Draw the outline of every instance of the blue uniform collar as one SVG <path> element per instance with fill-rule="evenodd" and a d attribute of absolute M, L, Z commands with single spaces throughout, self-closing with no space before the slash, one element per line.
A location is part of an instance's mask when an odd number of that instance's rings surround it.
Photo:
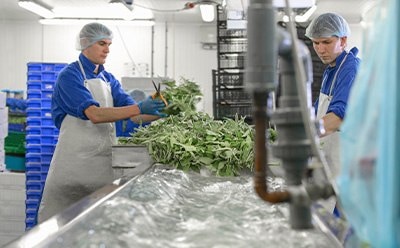
<path fill-rule="evenodd" d="M 346 55 L 347 51 L 344 50 L 336 59 L 336 62 L 334 67 L 332 67 L 328 66 L 329 69 L 333 69 L 337 67 L 337 66 L 341 64 L 342 61 Z M 354 47 L 347 53 L 351 54 L 355 57 L 357 56 L 358 52 L 358 48 Z"/>
<path fill-rule="evenodd" d="M 89 60 L 82 52 L 79 56 L 79 60 L 80 60 L 85 71 L 86 72 L 90 72 L 92 74 L 96 67 L 96 65 Z M 97 74 L 100 74 L 103 70 L 104 72 L 104 65 L 99 65 L 98 72 Z"/>

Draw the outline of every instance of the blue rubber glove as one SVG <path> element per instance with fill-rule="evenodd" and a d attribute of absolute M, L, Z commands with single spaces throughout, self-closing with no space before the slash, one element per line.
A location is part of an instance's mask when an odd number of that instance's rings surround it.
<path fill-rule="evenodd" d="M 140 109 L 141 114 L 145 114 L 162 116 L 163 114 L 159 112 L 162 112 L 164 110 L 165 106 L 164 102 L 161 100 L 157 99 L 153 99 L 150 97 L 138 103 L 139 111 Z"/>

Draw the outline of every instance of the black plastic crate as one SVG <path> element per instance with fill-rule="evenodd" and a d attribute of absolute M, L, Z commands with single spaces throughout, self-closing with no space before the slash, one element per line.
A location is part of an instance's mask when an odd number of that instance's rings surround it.
<path fill-rule="evenodd" d="M 232 119 L 236 117 L 236 116 L 250 118 L 252 117 L 252 105 L 250 104 L 237 104 L 221 103 L 215 105 L 216 110 L 216 114 L 215 119 L 232 118 Z"/>
<path fill-rule="evenodd" d="M 218 75 L 218 85 L 231 86 L 243 86 L 244 84 L 244 74 L 242 73 L 229 73 L 231 74 L 226 73 L 222 73 Z"/>
<path fill-rule="evenodd" d="M 251 98 L 247 92 L 242 88 L 226 89 L 224 89 L 220 88 L 217 92 L 217 96 L 216 100 L 218 101 L 235 102 L 251 102 L 252 99 Z"/>

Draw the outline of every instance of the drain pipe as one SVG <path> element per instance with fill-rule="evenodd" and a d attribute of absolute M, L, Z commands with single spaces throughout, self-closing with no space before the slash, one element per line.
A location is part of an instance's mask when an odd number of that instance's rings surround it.
<path fill-rule="evenodd" d="M 258 0 L 252 0 L 248 8 L 248 45 L 246 75 L 246 86 L 253 97 L 254 106 L 255 142 L 255 171 L 254 175 L 255 191 L 262 199 L 271 203 L 277 203 L 290 202 L 290 224 L 293 229 L 303 229 L 312 228 L 311 217 L 311 201 L 321 198 L 327 198 L 334 194 L 332 187 L 329 183 L 321 185 L 305 185 L 301 182 L 305 177 L 308 161 L 312 154 L 311 143 L 307 136 L 302 117 L 299 95 L 295 84 L 296 80 L 292 55 L 292 41 L 289 35 L 282 29 L 278 29 L 275 19 L 275 11 L 272 1 Z M 275 157 L 280 158 L 285 172 L 285 180 L 288 187 L 287 191 L 272 192 L 268 191 L 266 180 L 266 169 L 268 158 L 266 146 L 266 132 L 269 119 L 267 112 L 267 104 L 269 93 L 275 90 L 277 79 L 277 58 L 280 54 L 280 69 L 282 91 L 279 101 L 279 108 L 273 113 L 272 118 L 280 135 L 276 145 L 271 147 Z M 311 58 L 307 47 L 303 44 L 301 52 L 305 66 L 310 74 Z"/>
<path fill-rule="evenodd" d="M 254 175 L 255 191 L 262 199 L 272 203 L 288 202 L 290 197 L 288 192 L 268 192 L 266 180 L 266 170 L 265 166 L 267 163 L 266 132 L 268 120 L 267 111 L 267 102 L 268 94 L 275 90 L 276 74 L 277 49 L 275 19 L 275 11 L 271 1 L 259 0 L 252 0 L 248 8 L 248 23 L 247 28 L 248 44 L 247 55 L 246 80 L 246 86 L 252 95 L 254 104 L 253 116 L 255 127 L 255 170 Z"/>

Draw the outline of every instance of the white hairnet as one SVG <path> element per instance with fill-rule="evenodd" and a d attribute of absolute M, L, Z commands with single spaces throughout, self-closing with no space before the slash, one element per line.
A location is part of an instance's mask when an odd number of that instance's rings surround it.
<path fill-rule="evenodd" d="M 348 24 L 346 20 L 341 16 L 337 14 L 333 13 L 325 13 L 312 20 L 308 27 L 307 27 L 305 36 L 309 38 L 324 38 L 336 36 L 337 37 L 348 37 L 350 34 L 350 29 Z"/>
<path fill-rule="evenodd" d="M 76 48 L 76 49 L 81 51 L 87 48 L 92 45 L 98 41 L 105 39 L 112 39 L 113 37 L 112 31 L 109 28 L 102 24 L 93 22 L 95 23 L 90 23 L 85 25 L 81 30 L 77 37 Z"/>

